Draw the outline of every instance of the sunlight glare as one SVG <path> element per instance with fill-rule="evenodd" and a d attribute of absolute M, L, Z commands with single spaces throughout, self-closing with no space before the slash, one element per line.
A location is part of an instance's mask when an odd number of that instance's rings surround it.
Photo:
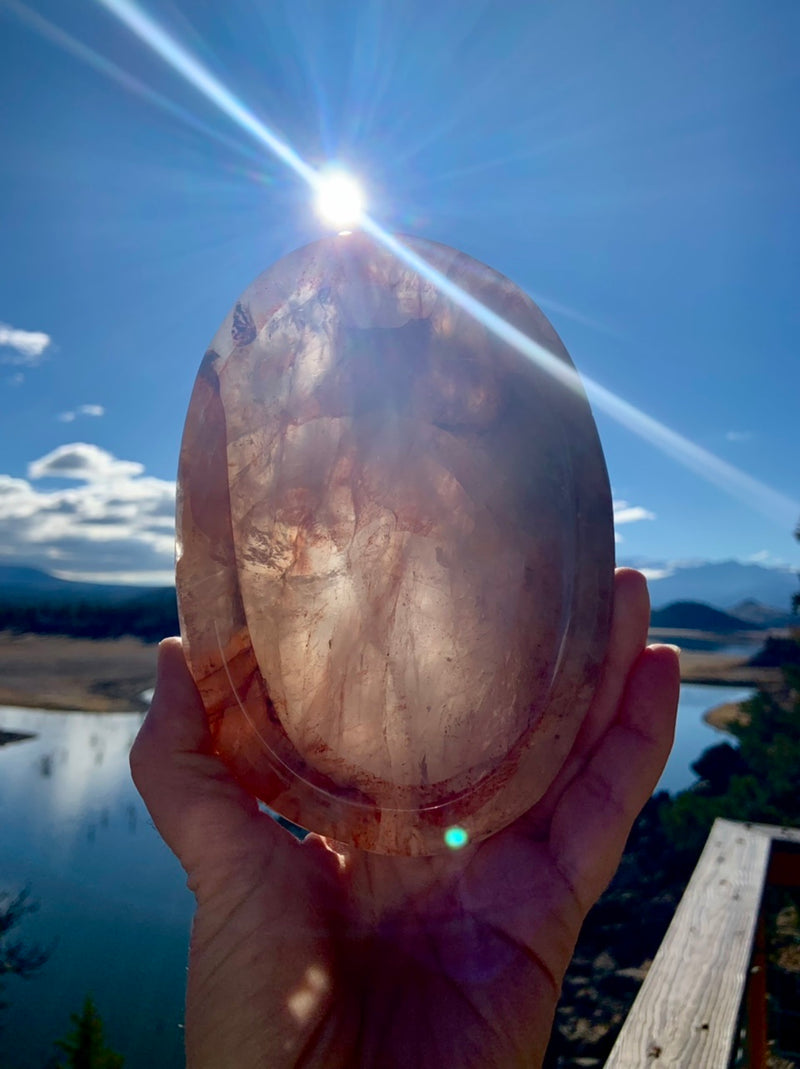
<path fill-rule="evenodd" d="M 346 199 L 342 196 L 348 176 L 341 175 L 322 203 L 333 202 L 331 224 L 346 229 L 354 220 L 343 218 L 343 201 L 347 206 L 347 214 L 354 212 L 362 229 L 411 268 L 436 285 L 440 292 L 485 326 L 487 330 L 547 371 L 567 388 L 586 393 L 592 403 L 629 430 L 698 475 L 784 526 L 795 526 L 800 503 L 719 458 L 599 384 L 579 376 L 575 370 L 453 282 L 369 216 L 351 188 Z M 133 0 L 96 0 L 210 101 L 298 175 L 319 196 L 325 178 L 265 124 L 206 67 Z"/>
<path fill-rule="evenodd" d="M 364 216 L 364 197 L 361 187 L 355 179 L 344 171 L 336 170 L 320 173 L 315 183 L 316 190 L 315 203 L 316 210 L 323 221 L 336 228 L 350 228 L 359 224 Z"/>

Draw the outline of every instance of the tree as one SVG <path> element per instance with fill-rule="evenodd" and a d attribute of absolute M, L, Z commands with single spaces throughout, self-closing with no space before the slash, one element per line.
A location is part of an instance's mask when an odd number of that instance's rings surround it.
<path fill-rule="evenodd" d="M 721 817 L 736 821 L 749 821 L 800 827 L 800 795 L 797 790 L 797 777 L 800 766 L 800 669 L 796 665 L 796 655 L 786 659 L 781 670 L 782 683 L 759 691 L 741 706 L 743 718 L 728 728 L 739 741 L 738 753 L 722 753 L 722 746 L 705 751 L 693 767 L 704 779 L 694 787 L 677 795 L 663 814 L 665 829 L 678 856 L 687 859 L 698 857 L 715 818 Z M 795 653 L 798 640 L 794 639 Z"/>
<path fill-rule="evenodd" d="M 82 1012 L 78 1014 L 70 1014 L 74 1028 L 65 1039 L 56 1041 L 56 1046 L 67 1055 L 66 1061 L 58 1061 L 52 1069 L 122 1069 L 124 1063 L 123 1057 L 106 1046 L 104 1038 L 102 1021 L 91 996 L 87 995 Z"/>

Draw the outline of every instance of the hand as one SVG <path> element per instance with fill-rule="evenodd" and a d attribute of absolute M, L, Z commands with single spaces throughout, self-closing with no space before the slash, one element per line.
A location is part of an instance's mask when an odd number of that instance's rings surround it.
<path fill-rule="evenodd" d="M 434 858 L 403 858 L 364 853 L 311 834 L 302 845 L 280 827 L 235 783 L 213 751 L 203 709 L 176 638 L 161 643 L 157 692 L 130 757 L 134 779 L 161 834 L 183 864 L 198 904 L 191 939 L 185 1028 L 188 1069 L 274 1069 L 290 1066 L 463 1069 L 541 1065 L 561 985 L 585 915 L 614 874 L 634 819 L 656 785 L 671 747 L 679 687 L 678 657 L 670 646 L 645 648 L 650 606 L 644 579 L 637 571 L 617 572 L 612 636 L 601 682 L 570 756 L 543 800 L 512 824 L 486 841 Z"/>

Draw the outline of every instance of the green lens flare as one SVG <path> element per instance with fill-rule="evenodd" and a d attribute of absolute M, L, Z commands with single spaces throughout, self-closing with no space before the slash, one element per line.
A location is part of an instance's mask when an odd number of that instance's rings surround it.
<path fill-rule="evenodd" d="M 451 850 L 458 850 L 466 846 L 469 840 L 468 832 L 464 828 L 457 826 L 452 826 L 445 831 L 444 836 L 445 843 Z"/>

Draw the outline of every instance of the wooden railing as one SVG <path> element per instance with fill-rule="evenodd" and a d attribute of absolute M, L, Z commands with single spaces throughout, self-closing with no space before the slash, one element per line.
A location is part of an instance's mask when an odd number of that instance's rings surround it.
<path fill-rule="evenodd" d="M 763 893 L 767 885 L 800 886 L 800 831 L 765 825 L 745 824 L 718 819 L 665 937 L 607 1061 L 605 1069 L 661 1069 L 668 1066 L 683 1069 L 725 1069 L 733 1063 L 743 1033 L 749 1069 L 766 1069 L 768 1050 L 766 1011 L 766 958 L 762 906 Z"/>

